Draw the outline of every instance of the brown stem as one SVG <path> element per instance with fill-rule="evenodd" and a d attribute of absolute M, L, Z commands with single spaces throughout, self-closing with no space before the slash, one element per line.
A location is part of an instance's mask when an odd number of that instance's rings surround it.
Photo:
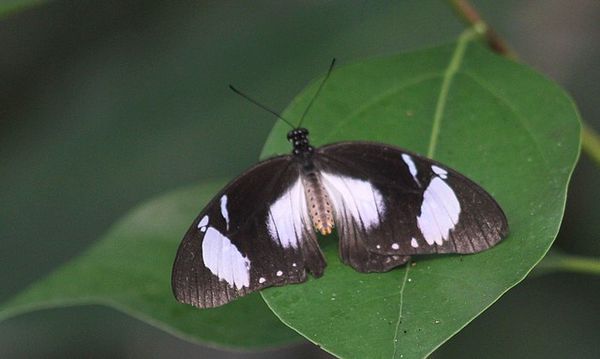
<path fill-rule="evenodd" d="M 468 24 L 474 26 L 481 24 L 485 27 L 485 31 L 484 35 L 489 47 L 495 52 L 510 59 L 516 59 L 517 55 L 497 33 L 497 32 L 488 25 L 483 19 L 474 7 L 470 4 L 468 0 L 448 0 L 454 10 L 459 16 L 464 21 Z"/>

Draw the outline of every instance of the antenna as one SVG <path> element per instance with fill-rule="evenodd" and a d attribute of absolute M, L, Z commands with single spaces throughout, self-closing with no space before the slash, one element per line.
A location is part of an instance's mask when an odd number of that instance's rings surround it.
<path fill-rule="evenodd" d="M 277 117 L 294 129 L 296 128 L 293 124 L 281 116 L 281 115 L 258 102 L 234 87 L 234 86 L 230 84 L 229 88 L 237 94 L 241 96 L 247 100 Z"/>
<path fill-rule="evenodd" d="M 303 114 L 297 127 L 298 128 L 300 127 L 306 115 L 321 91 L 329 77 L 334 67 L 336 60 L 337 59 L 333 58 L 328 70 L 328 71 L 325 77 L 322 81 L 320 85 L 315 94 L 306 108 Z"/>

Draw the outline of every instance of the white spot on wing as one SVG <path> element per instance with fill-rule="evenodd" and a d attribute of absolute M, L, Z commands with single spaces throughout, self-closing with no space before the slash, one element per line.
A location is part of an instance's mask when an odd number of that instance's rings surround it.
<path fill-rule="evenodd" d="M 266 279 L 264 277 L 260 277 L 259 279 L 259 283 L 262 284 L 266 282 Z"/>
<path fill-rule="evenodd" d="M 385 205 L 380 192 L 367 181 L 362 180 L 339 175 L 322 172 L 322 176 L 324 180 L 324 185 L 332 200 L 337 215 L 351 215 L 357 223 L 362 223 L 367 230 L 378 225 L 380 220 L 385 211 Z"/>
<path fill-rule="evenodd" d="M 199 222 L 197 226 L 198 230 L 199 228 L 201 232 L 205 232 L 206 231 L 206 227 L 208 224 L 209 220 L 209 216 L 207 215 L 205 215 Z"/>
<path fill-rule="evenodd" d="M 283 274 L 284 273 L 280 270 L 276 272 L 277 277 L 278 276 L 282 276 Z"/>
<path fill-rule="evenodd" d="M 454 192 L 442 178 L 438 177 L 434 177 L 425 191 L 421 208 L 421 213 L 417 218 L 417 223 L 426 241 L 430 245 L 436 244 L 441 246 L 444 240 L 448 240 L 449 232 L 458 222 L 460 212 L 460 204 Z"/>
<path fill-rule="evenodd" d="M 397 250 L 400 248 L 398 243 L 393 243 L 391 246 L 392 249 Z"/>
<path fill-rule="evenodd" d="M 418 243 L 414 237 L 411 240 L 411 245 L 413 248 L 417 248 L 419 247 Z"/>
<path fill-rule="evenodd" d="M 226 222 L 226 225 L 228 231 L 229 229 L 229 216 L 227 208 L 227 195 L 223 195 L 220 200 L 220 203 L 221 213 Z"/>
<path fill-rule="evenodd" d="M 447 171 L 435 165 L 432 165 L 432 170 L 435 174 L 439 175 L 442 179 L 446 179 L 447 177 Z"/>
<path fill-rule="evenodd" d="M 202 256 L 204 264 L 209 270 L 221 280 L 225 281 L 232 287 L 238 289 L 249 287 L 250 279 L 250 263 L 249 259 L 242 255 L 234 244 L 226 237 L 213 227 L 209 227 L 206 232 L 202 245 Z"/>
<path fill-rule="evenodd" d="M 303 231 L 311 230 L 306 201 L 301 179 L 299 177 L 296 182 L 270 206 L 267 222 L 268 231 L 274 241 L 279 241 L 284 248 L 297 248 L 299 239 Z"/>
<path fill-rule="evenodd" d="M 404 162 L 408 167 L 411 174 L 416 183 L 420 185 L 420 183 L 417 177 L 418 172 L 416 167 L 410 155 L 406 154 L 402 154 L 402 158 Z"/>

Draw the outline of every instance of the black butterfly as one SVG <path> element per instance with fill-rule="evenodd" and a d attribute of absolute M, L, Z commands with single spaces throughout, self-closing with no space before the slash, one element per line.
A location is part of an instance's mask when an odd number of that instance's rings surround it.
<path fill-rule="evenodd" d="M 327 236 L 337 227 L 340 260 L 361 272 L 384 272 L 407 262 L 411 255 L 438 253 L 474 253 L 490 248 L 507 235 L 508 227 L 507 220 L 501 208 L 485 190 L 461 174 L 433 160 L 390 145 L 366 142 L 341 142 L 314 149 L 308 141 L 308 129 L 297 127 L 286 135 L 293 146 L 293 154 L 274 157 L 258 163 L 227 185 L 203 210 L 186 233 L 178 250 L 172 273 L 172 287 L 177 300 L 202 308 L 220 306 L 249 293 L 268 287 L 305 282 L 309 271 L 314 277 L 321 277 L 327 264 L 317 242 L 316 231 Z M 321 89 L 333 67 L 333 64 L 317 92 Z"/>

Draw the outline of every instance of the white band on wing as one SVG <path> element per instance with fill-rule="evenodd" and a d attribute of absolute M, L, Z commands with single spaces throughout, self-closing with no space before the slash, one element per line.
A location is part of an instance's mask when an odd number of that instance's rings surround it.
<path fill-rule="evenodd" d="M 234 244 L 226 237 L 217 230 L 212 227 L 207 228 L 202 244 L 202 256 L 204 264 L 209 270 L 221 280 L 225 281 L 232 287 L 239 289 L 250 286 L 250 261 L 247 257 L 243 256 Z"/>
<path fill-rule="evenodd" d="M 282 247 L 287 248 L 298 248 L 299 242 L 303 232 L 307 230 L 307 224 L 310 229 L 310 220 L 307 208 L 305 195 L 301 179 L 299 179 L 281 195 L 269 208 L 267 223 L 268 230 L 271 237 L 274 241 L 280 242 Z"/>
<path fill-rule="evenodd" d="M 458 221 L 461 210 L 460 204 L 453 190 L 444 180 L 447 176 L 447 172 L 434 165 L 434 172 L 439 175 L 433 178 L 424 192 L 423 201 L 420 214 L 417 218 L 417 223 L 427 244 L 431 245 L 435 244 L 442 245 L 444 240 L 448 240 L 450 230 L 454 228 Z"/>
<path fill-rule="evenodd" d="M 324 186 L 332 199 L 334 207 L 334 212 L 339 216 L 350 214 L 354 221 L 363 225 L 366 230 L 377 226 L 381 220 L 380 216 L 383 216 L 385 212 L 385 205 L 380 192 L 368 181 L 353 178 L 325 172 L 321 172 L 324 182 Z"/>

